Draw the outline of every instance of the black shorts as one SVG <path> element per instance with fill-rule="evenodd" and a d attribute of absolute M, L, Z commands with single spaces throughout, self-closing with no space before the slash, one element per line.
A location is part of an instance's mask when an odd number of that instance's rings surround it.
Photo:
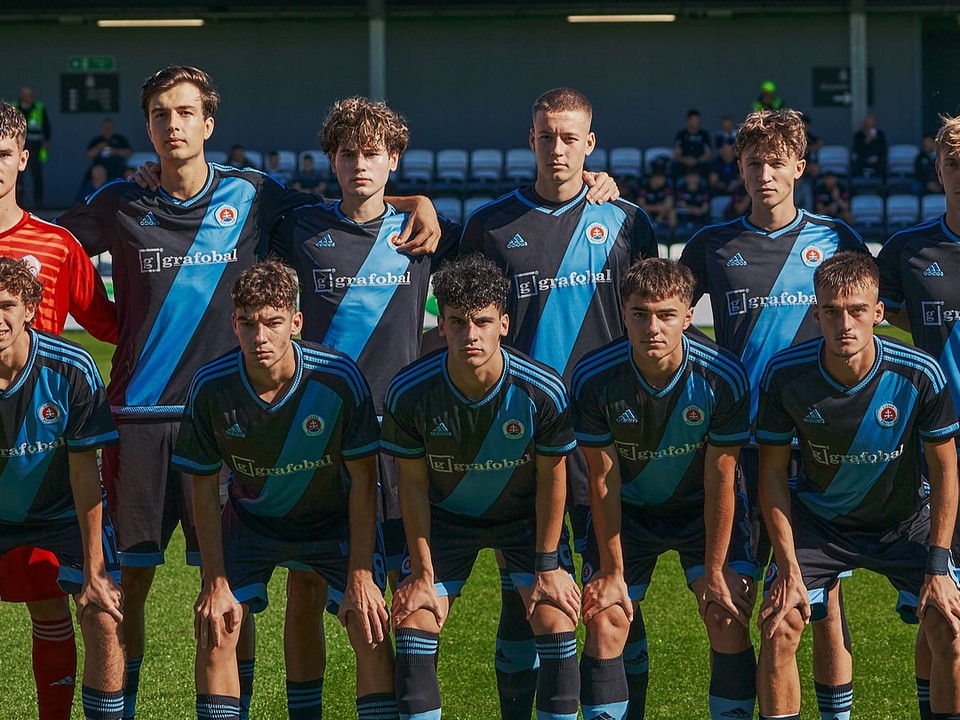
<path fill-rule="evenodd" d="M 404 532 L 400 513 L 398 493 L 398 473 L 397 458 L 380 452 L 378 459 L 379 489 L 378 487 L 380 504 L 379 511 L 381 530 L 383 537 L 387 571 L 400 570 L 406 546 Z"/>
<path fill-rule="evenodd" d="M 573 544 L 575 552 L 582 554 L 587 544 L 588 522 L 590 508 L 589 489 L 589 474 L 583 449 L 578 445 L 576 449 L 566 457 L 567 486 L 567 495 L 566 504 L 573 536 Z"/>

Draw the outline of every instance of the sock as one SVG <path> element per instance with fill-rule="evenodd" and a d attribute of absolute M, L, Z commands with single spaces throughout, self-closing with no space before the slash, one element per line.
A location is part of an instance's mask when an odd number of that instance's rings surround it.
<path fill-rule="evenodd" d="M 579 706 L 580 680 L 576 651 L 576 632 L 563 632 L 553 634 L 537 635 L 535 639 L 537 652 L 540 658 L 541 668 L 538 678 L 536 700 L 537 720 L 576 720 Z"/>
<path fill-rule="evenodd" d="M 124 699 L 124 706 L 122 718 L 126 720 L 134 718 L 135 714 L 139 682 L 140 671 L 143 660 L 142 656 L 127 659 L 125 664 Z"/>
<path fill-rule="evenodd" d="M 709 694 L 709 706 L 712 720 L 719 720 L 731 717 L 753 717 L 756 700 L 756 660 L 752 646 L 746 650 L 739 653 L 727 654 L 711 650 L 711 678 Z"/>
<path fill-rule="evenodd" d="M 240 720 L 240 701 L 238 697 L 198 693 L 196 697 L 196 710 L 198 720 Z"/>
<path fill-rule="evenodd" d="M 932 713 L 930 705 L 930 680 L 917 677 L 916 680 L 917 694 L 919 709 L 920 720 L 932 720 Z"/>
<path fill-rule="evenodd" d="M 584 720 L 622 720 L 626 715 L 628 704 L 628 688 L 622 655 L 612 659 L 598 659 L 583 653 L 580 668 L 581 690 L 581 703 Z"/>
<path fill-rule="evenodd" d="M 83 684 L 82 689 L 82 698 L 84 717 L 88 720 L 121 720 L 124 702 L 123 690 L 109 691 L 102 691 Z"/>
<path fill-rule="evenodd" d="M 395 632 L 396 649 L 395 668 L 397 706 L 401 720 L 440 720 L 440 699 L 436 668 L 436 657 L 439 634 L 414 629 L 402 628 Z"/>
<path fill-rule="evenodd" d="M 298 682 L 286 681 L 286 691 L 289 720 L 320 720 L 322 713 L 322 699 L 323 677 L 313 680 Z"/>
<path fill-rule="evenodd" d="M 249 720 L 250 707 L 253 693 L 253 688 L 255 668 L 255 658 L 248 658 L 250 659 L 238 660 L 238 670 L 240 686 L 240 706 L 241 720 Z"/>
<path fill-rule="evenodd" d="M 49 621 L 33 620 L 33 671 L 36 684 L 39 714 L 40 720 L 69 720 L 74 694 L 77 665 L 76 645 L 72 618 L 68 617 L 60 620 Z"/>
<path fill-rule="evenodd" d="M 931 720 L 960 720 L 960 713 L 931 713 Z"/>
<path fill-rule="evenodd" d="M 358 720 L 398 720 L 398 714 L 396 698 L 392 693 L 377 693 L 370 694 L 357 698 L 356 703 Z"/>
<path fill-rule="evenodd" d="M 759 720 L 800 720 L 800 716 L 798 712 L 798 714 L 782 715 L 769 715 L 771 716 L 760 714 L 759 716 Z"/>
<path fill-rule="evenodd" d="M 641 612 L 638 607 L 631 624 L 623 655 L 629 698 L 627 720 L 643 720 L 645 713 L 645 705 L 649 676 L 649 661 L 646 631 Z"/>
<path fill-rule="evenodd" d="M 530 720 L 536 689 L 539 664 L 532 630 L 526 618 L 526 609 L 507 572 L 501 568 L 500 572 L 501 588 L 501 612 L 496 641 L 495 667 L 502 720 Z"/>
<path fill-rule="evenodd" d="M 815 688 L 818 706 L 822 720 L 850 720 L 853 695 L 852 683 L 835 686 L 824 685 L 815 681 Z"/>

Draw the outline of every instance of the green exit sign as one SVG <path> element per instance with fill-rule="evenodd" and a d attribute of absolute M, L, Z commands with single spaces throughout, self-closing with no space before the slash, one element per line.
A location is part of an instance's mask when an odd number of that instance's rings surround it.
<path fill-rule="evenodd" d="M 72 56 L 68 58 L 68 69 L 71 71 L 110 71 L 115 70 L 115 58 L 111 56 Z"/>

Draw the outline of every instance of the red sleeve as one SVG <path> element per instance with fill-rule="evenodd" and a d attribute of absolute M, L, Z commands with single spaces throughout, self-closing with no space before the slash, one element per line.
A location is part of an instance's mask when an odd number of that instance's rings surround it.
<path fill-rule="evenodd" d="M 71 236 L 67 242 L 68 247 L 69 311 L 82 327 L 96 339 L 113 344 L 117 344 L 118 334 L 118 322 L 115 304 L 109 300 L 105 287 L 98 272 L 76 239 Z"/>

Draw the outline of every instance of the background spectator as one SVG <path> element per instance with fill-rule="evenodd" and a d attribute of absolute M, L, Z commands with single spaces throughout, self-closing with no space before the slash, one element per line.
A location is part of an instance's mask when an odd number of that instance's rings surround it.
<path fill-rule="evenodd" d="M 718 151 L 725 145 L 734 145 L 737 131 L 733 116 L 726 115 L 721 118 L 721 130 L 715 135 L 714 142 L 714 146 Z"/>
<path fill-rule="evenodd" d="M 88 178 L 93 167 L 99 165 L 106 169 L 108 180 L 122 177 L 127 165 L 126 160 L 132 153 L 131 145 L 124 135 L 115 132 L 113 121 L 109 118 L 104 118 L 101 124 L 100 134 L 91 139 L 84 154 L 85 158 L 91 161 L 91 166 L 87 172 Z"/>
<path fill-rule="evenodd" d="M 767 110 L 778 110 L 785 107 L 785 103 L 783 99 L 776 95 L 777 91 L 777 86 L 775 82 L 768 80 L 761 83 L 760 94 L 752 107 L 754 111 Z"/>
<path fill-rule="evenodd" d="M 686 126 L 677 133 L 673 145 L 675 176 L 683 176 L 688 169 L 692 169 L 703 177 L 709 170 L 708 165 L 711 155 L 711 139 L 709 133 L 701 128 L 701 113 L 695 109 L 690 109 L 686 117 Z"/>
<path fill-rule="evenodd" d="M 885 173 L 887 150 L 887 142 L 884 132 L 877 127 L 874 116 L 868 114 L 864 119 L 862 129 L 856 132 L 853 139 L 853 174 L 858 176 L 883 178 Z"/>
<path fill-rule="evenodd" d="M 677 223 L 677 218 L 674 203 L 674 193 L 668 182 L 665 162 L 656 162 L 651 169 L 651 175 L 641 183 L 637 199 L 637 203 L 650 217 L 654 224 L 658 238 L 669 240 L 672 236 Z"/>
<path fill-rule="evenodd" d="M 326 189 L 326 184 L 320 171 L 316 169 L 314 159 L 311 154 L 305 154 L 302 159 L 300 168 L 294 175 L 291 182 L 293 188 L 300 191 L 323 195 Z"/>
<path fill-rule="evenodd" d="M 279 155 L 276 150 L 268 151 L 265 162 L 264 172 L 271 177 L 285 185 L 289 183 L 292 178 L 291 171 L 280 168 Z"/>
<path fill-rule="evenodd" d="M 915 184 L 915 193 L 919 196 L 926 194 L 938 194 L 944 192 L 936 172 L 936 149 L 933 135 L 928 134 L 923 137 L 920 152 L 915 160 L 914 166 Z"/>
<path fill-rule="evenodd" d="M 836 217 L 848 223 L 852 221 L 850 212 L 849 193 L 840 183 L 836 174 L 832 172 L 826 172 L 816 185 L 814 196 L 814 208 L 816 213 Z"/>
<path fill-rule="evenodd" d="M 233 167 L 240 169 L 248 167 L 254 167 L 253 163 L 246 157 L 244 147 L 240 144 L 234 144 L 229 149 L 226 164 Z"/>

